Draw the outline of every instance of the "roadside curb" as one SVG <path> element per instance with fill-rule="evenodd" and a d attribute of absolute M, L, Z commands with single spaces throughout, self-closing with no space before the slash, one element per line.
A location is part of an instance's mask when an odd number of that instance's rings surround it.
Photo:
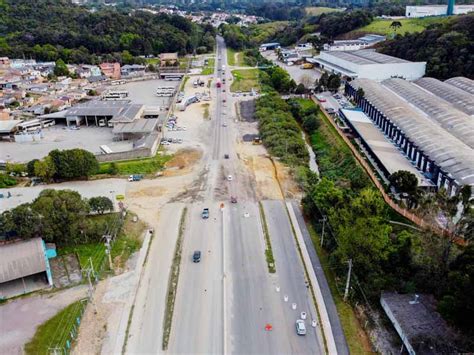
<path fill-rule="evenodd" d="M 302 258 L 310 280 L 311 287 L 315 296 L 321 320 L 321 324 L 327 348 L 328 354 L 337 354 L 337 350 L 325 302 L 322 294 L 321 289 L 311 262 L 302 234 L 301 230 L 294 211 L 291 202 L 286 202 L 287 209 L 291 222 L 293 226 L 297 242 L 301 252 Z"/>

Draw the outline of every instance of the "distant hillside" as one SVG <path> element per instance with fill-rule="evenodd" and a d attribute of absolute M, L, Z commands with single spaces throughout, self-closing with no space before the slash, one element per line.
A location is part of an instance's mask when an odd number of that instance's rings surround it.
<path fill-rule="evenodd" d="M 321 7 L 316 7 L 310 6 L 312 7 L 306 7 L 305 10 L 307 15 L 314 16 L 318 16 L 324 13 L 326 13 L 342 11 L 343 10 L 339 8 Z"/>
<path fill-rule="evenodd" d="M 473 14 L 452 17 L 438 23 L 430 25 L 425 31 L 418 33 L 410 33 L 403 35 L 398 35 L 392 40 L 387 41 L 379 45 L 379 49 L 383 53 L 414 61 L 427 61 L 427 76 L 431 76 L 439 79 L 445 79 L 457 76 L 465 76 L 474 80 L 474 12 Z"/>
<path fill-rule="evenodd" d="M 449 21 L 450 17 L 427 17 L 423 18 L 406 18 L 397 20 L 387 19 L 374 19 L 370 24 L 352 31 L 349 36 L 353 33 L 359 34 L 360 33 L 374 33 L 389 36 L 395 36 L 398 34 L 403 35 L 407 33 L 421 32 L 432 25 L 443 23 Z M 401 27 L 395 27 L 391 26 L 394 21 L 400 22 Z"/>
<path fill-rule="evenodd" d="M 211 26 L 203 27 L 192 23 L 188 20 L 180 16 L 157 15 L 140 11 L 130 13 L 110 8 L 92 12 L 84 8 L 74 5 L 68 0 L 0 0 L 0 56 L 33 58 L 51 61 L 60 58 L 67 62 L 91 63 L 99 61 L 99 56 L 108 60 L 118 60 L 124 62 L 132 62 L 134 56 L 167 52 L 191 53 L 196 49 L 203 51 L 211 50 L 214 45 L 214 30 Z"/>

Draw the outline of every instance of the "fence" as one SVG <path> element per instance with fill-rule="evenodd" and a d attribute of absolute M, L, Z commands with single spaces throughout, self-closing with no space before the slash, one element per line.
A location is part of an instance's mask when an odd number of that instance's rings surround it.
<path fill-rule="evenodd" d="M 447 230 L 438 226 L 429 223 L 395 203 L 386 192 L 384 187 L 377 177 L 370 166 L 357 149 L 331 118 L 322 106 L 320 106 L 321 110 L 326 118 L 342 138 L 358 162 L 364 169 L 380 192 L 383 198 L 388 205 L 398 213 L 417 225 L 424 229 L 428 229 L 439 235 L 450 238 L 457 244 L 463 246 L 467 244 L 465 239 L 453 235 Z M 318 101 L 313 98 L 314 102 L 319 105 Z"/>

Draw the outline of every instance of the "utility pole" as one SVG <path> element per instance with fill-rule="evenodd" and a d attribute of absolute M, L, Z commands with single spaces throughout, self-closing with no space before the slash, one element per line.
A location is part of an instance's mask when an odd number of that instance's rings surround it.
<path fill-rule="evenodd" d="M 325 217 L 324 215 L 323 218 L 319 221 L 322 221 L 323 222 L 322 231 L 321 243 L 321 247 L 323 247 L 324 238 L 325 228 L 325 223 L 327 219 L 326 215 Z"/>
<path fill-rule="evenodd" d="M 112 236 L 107 234 L 106 236 L 105 234 L 106 241 L 105 245 L 106 249 L 106 254 L 108 255 L 109 265 L 110 269 L 113 270 L 113 265 L 111 255 L 111 247 L 110 242 L 112 238 Z"/>
<path fill-rule="evenodd" d="M 344 301 L 348 300 L 347 299 L 349 290 L 350 282 L 352 267 L 352 259 L 349 259 L 349 264 L 348 275 L 347 277 L 345 290 L 344 295 Z"/>

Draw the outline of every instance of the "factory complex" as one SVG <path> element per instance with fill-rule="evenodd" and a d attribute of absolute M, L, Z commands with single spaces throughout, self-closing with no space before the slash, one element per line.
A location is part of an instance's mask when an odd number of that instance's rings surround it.
<path fill-rule="evenodd" d="M 379 136 L 375 141 L 367 132 L 366 125 L 370 122 L 382 132 L 386 140 L 390 141 L 426 179 L 421 178 L 419 174 L 415 174 L 418 178 L 421 186 L 429 186 L 425 180 L 429 180 L 437 188 L 444 187 L 450 195 L 455 194 L 462 185 L 474 185 L 474 123 L 473 110 L 474 96 L 470 93 L 474 88 L 474 81 L 466 78 L 452 78 L 444 82 L 431 78 L 424 78 L 411 82 L 397 78 L 390 78 L 380 82 L 368 79 L 356 79 L 345 84 L 345 94 L 356 102 L 361 111 L 357 117 L 346 110 L 341 110 L 340 115 L 364 142 L 364 146 L 381 166 L 385 174 L 393 173 L 393 165 L 397 164 L 392 158 L 387 158 L 385 148 L 381 148 Z M 412 171 L 412 169 L 403 168 L 402 170 Z M 384 151 L 385 159 L 380 151 Z"/>

